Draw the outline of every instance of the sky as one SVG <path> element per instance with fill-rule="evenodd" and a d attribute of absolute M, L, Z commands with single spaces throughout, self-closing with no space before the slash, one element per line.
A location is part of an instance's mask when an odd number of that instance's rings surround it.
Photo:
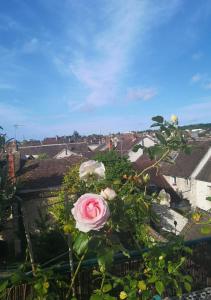
<path fill-rule="evenodd" d="M 16 137 L 20 139 L 38 139 L 60 135 L 71 135 L 75 129 L 81 134 L 122 132 L 149 128 L 153 116 L 162 115 L 168 120 L 173 113 L 178 116 L 181 124 L 187 124 L 211 122 L 211 0 L 205 0 L 52 0 L 1 0 L 0 5 L 0 124 L 9 137 Z"/>

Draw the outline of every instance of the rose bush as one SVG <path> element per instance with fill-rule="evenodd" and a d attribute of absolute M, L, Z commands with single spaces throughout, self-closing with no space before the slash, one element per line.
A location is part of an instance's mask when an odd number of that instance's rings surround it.
<path fill-rule="evenodd" d="M 154 124 L 151 126 L 160 128 L 154 132 L 158 142 L 154 146 L 142 149 L 152 160 L 152 164 L 139 173 L 135 173 L 126 157 L 122 157 L 113 151 L 97 155 L 102 158 L 103 162 L 91 160 L 71 169 L 64 179 L 64 183 L 59 195 L 60 201 L 48 208 L 55 221 L 55 228 L 59 228 L 60 233 L 64 235 L 68 245 L 69 252 L 70 282 L 65 281 L 67 276 L 62 281 L 49 279 L 45 278 L 44 282 L 49 282 L 48 289 L 45 288 L 45 297 L 36 299 L 61 299 L 46 297 L 46 293 L 50 292 L 57 282 L 67 291 L 65 299 L 77 300 L 77 290 L 83 291 L 83 285 L 78 290 L 76 284 L 78 275 L 81 270 L 83 259 L 90 258 L 96 262 L 93 272 L 89 272 L 90 279 L 89 286 L 92 290 L 91 295 L 85 294 L 83 299 L 98 300 L 115 300 L 119 299 L 136 300 L 150 300 L 158 294 L 162 296 L 167 293 L 180 296 L 184 289 L 190 290 L 191 279 L 183 270 L 186 260 L 185 256 L 188 250 L 180 239 L 171 235 L 171 242 L 161 246 L 159 242 L 155 240 L 151 233 L 151 224 L 159 222 L 152 208 L 154 202 L 162 201 L 157 194 L 150 191 L 150 177 L 148 173 L 152 168 L 158 168 L 163 160 L 171 161 L 171 151 L 188 150 L 184 134 L 177 125 L 177 119 L 167 122 L 160 115 L 153 118 Z M 127 269 L 122 272 L 115 272 L 115 261 L 118 256 L 129 259 L 134 252 L 138 253 L 139 261 L 136 270 Z"/>

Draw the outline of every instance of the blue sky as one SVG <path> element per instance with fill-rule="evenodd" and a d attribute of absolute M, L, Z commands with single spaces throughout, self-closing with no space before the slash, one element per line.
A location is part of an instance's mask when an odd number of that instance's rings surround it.
<path fill-rule="evenodd" d="M 81 134 L 114 132 L 145 129 L 150 126 L 152 116 L 159 114 L 169 118 L 171 114 L 178 114 L 181 124 L 204 122 L 211 122 L 211 1 L 207 0 L 85 0 L 10 0 L 0 2 L 0 123 L 11 138 L 15 133 L 14 124 L 24 125 L 17 129 L 17 138 L 42 138 L 48 136 L 72 134 L 73 130 L 78 130 Z"/>

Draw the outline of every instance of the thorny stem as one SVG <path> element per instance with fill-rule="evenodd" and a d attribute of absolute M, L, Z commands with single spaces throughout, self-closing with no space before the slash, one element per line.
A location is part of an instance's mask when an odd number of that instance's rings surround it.
<path fill-rule="evenodd" d="M 153 164 L 147 167 L 139 174 L 136 176 L 140 177 L 147 171 L 158 166 L 161 161 L 170 153 L 170 152 L 169 148 L 160 158 L 159 160 L 158 160 Z"/>
<path fill-rule="evenodd" d="M 81 264 L 84 259 L 86 254 L 88 250 L 87 248 L 86 250 L 80 259 L 79 263 L 78 264 L 75 272 L 71 280 L 71 283 L 66 296 L 66 298 L 67 300 L 70 294 L 72 289 L 75 282 L 76 276 L 77 276 L 80 269 Z"/>
<path fill-rule="evenodd" d="M 69 255 L 69 263 L 70 267 L 71 277 L 72 279 L 74 272 L 73 258 L 72 243 L 72 239 L 70 233 L 68 233 L 67 236 L 68 251 Z M 65 193 L 64 201 L 64 205 L 66 210 L 66 221 L 68 221 L 68 200 L 67 193 Z M 72 287 L 72 293 L 74 297 L 75 295 L 75 290 L 74 283 Z"/>

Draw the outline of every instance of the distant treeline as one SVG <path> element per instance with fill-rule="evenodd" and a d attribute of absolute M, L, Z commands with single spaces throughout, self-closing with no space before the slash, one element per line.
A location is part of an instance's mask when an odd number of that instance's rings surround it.
<path fill-rule="evenodd" d="M 180 128 L 186 130 L 186 129 L 188 130 L 197 129 L 201 128 L 199 129 L 206 129 L 204 130 L 209 129 L 211 129 L 211 123 L 198 123 L 200 124 L 195 124 L 180 126 Z"/>

